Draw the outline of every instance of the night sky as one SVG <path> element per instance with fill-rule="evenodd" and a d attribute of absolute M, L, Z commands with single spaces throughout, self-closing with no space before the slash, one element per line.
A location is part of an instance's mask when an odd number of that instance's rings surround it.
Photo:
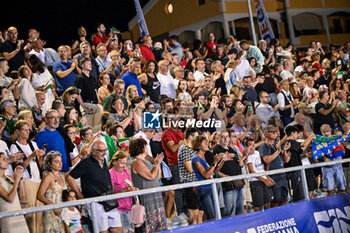
<path fill-rule="evenodd" d="M 0 29 L 2 30 L 12 26 L 16 26 L 19 32 L 19 39 L 27 39 L 27 30 L 30 28 L 35 28 L 40 31 L 42 39 L 47 41 L 46 47 L 51 47 L 55 49 L 62 44 L 66 44 L 71 45 L 71 41 L 77 37 L 77 29 L 81 24 L 87 29 L 88 37 L 95 32 L 95 25 L 99 22 L 103 22 L 108 29 L 113 26 L 122 32 L 128 30 L 127 24 L 136 14 L 133 0 L 72 0 L 68 1 L 64 0 L 52 0 L 20 1 L 16 0 L 14 1 L 6 1 L 6 7 L 2 7 Z M 149 0 L 140 0 L 141 6 L 144 6 Z"/>

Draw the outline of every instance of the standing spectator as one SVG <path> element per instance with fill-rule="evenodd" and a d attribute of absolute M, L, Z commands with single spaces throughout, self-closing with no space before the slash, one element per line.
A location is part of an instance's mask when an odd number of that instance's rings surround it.
<path fill-rule="evenodd" d="M 287 80 L 283 80 L 281 85 L 281 89 L 282 88 L 280 92 L 277 96 L 280 112 L 281 119 L 284 123 L 285 126 L 292 122 L 295 114 L 295 108 L 299 103 L 298 99 L 294 99 L 289 90 L 290 86 L 289 85 L 289 81 Z"/>
<path fill-rule="evenodd" d="M 23 171 L 23 167 L 19 166 L 15 168 L 14 173 L 14 177 L 9 176 L 5 174 L 5 170 L 7 170 L 9 166 L 9 162 L 7 156 L 2 152 L 0 152 L 0 212 L 20 210 L 21 208 L 17 192 L 18 187 Z M 17 217 L 6 218 L 2 218 L 0 222 L 1 232 L 5 233 L 9 233 L 14 231 L 24 233 L 30 233 L 26 223 L 24 216 L 15 216 Z"/>
<path fill-rule="evenodd" d="M 244 76 L 242 80 L 243 84 L 243 88 L 242 89 L 245 93 L 242 98 L 242 102 L 248 101 L 246 102 L 249 103 L 253 106 L 255 106 L 255 102 L 259 101 L 258 100 L 257 92 L 256 91 L 252 85 L 252 77 L 250 76 Z"/>
<path fill-rule="evenodd" d="M 39 132 L 35 137 L 34 140 L 37 144 L 40 149 L 44 144 L 48 144 L 46 152 L 54 151 L 58 151 L 60 154 L 62 165 L 62 172 L 67 172 L 71 164 L 71 160 L 69 155 L 70 149 L 69 151 L 69 146 L 67 143 L 66 138 L 71 142 L 69 138 L 59 127 L 59 121 L 60 117 L 57 110 L 50 109 L 46 112 L 44 120 L 45 122 L 45 128 Z"/>
<path fill-rule="evenodd" d="M 11 100 L 19 99 L 19 91 L 18 87 L 19 83 L 18 80 L 14 80 L 11 78 L 4 75 L 9 71 L 9 67 L 8 62 L 5 57 L 0 57 L 0 87 L 6 87 L 9 94 L 8 98 L 13 99 Z"/>
<path fill-rule="evenodd" d="M 92 65 L 91 75 L 97 79 L 99 74 L 99 67 L 97 63 L 95 58 L 92 55 L 91 46 L 89 42 L 85 41 L 84 41 L 80 43 L 80 48 L 81 54 L 78 56 L 76 56 L 77 62 L 78 60 L 77 65 L 79 65 L 80 60 L 85 57 L 88 58 L 90 58 Z M 78 66 L 77 73 L 79 74 L 81 73 L 80 66 Z"/>
<path fill-rule="evenodd" d="M 170 52 L 175 53 L 179 56 L 178 57 L 179 61 L 181 61 L 183 56 L 183 52 L 182 47 L 178 40 L 178 36 L 174 35 L 170 36 L 169 42 L 170 46 Z"/>
<path fill-rule="evenodd" d="M 48 173 L 44 176 L 37 193 L 37 199 L 46 205 L 54 204 L 62 202 L 62 191 L 68 188 L 67 187 L 64 176 L 59 172 L 62 168 L 62 159 L 61 154 L 57 151 L 51 151 L 45 156 L 44 163 L 43 167 Z M 44 232 L 58 232 L 62 233 L 65 232 L 63 223 L 60 217 L 61 209 L 55 209 L 43 213 L 43 220 Z"/>
<path fill-rule="evenodd" d="M 114 83 L 114 91 L 109 95 L 108 95 L 104 101 L 103 108 L 104 111 L 108 111 L 110 109 L 111 99 L 112 101 L 115 97 L 119 97 L 121 98 L 124 105 L 124 109 L 125 111 L 128 107 L 128 102 L 125 96 L 124 97 L 125 87 L 125 83 L 123 80 L 119 79 L 116 79 Z"/>
<path fill-rule="evenodd" d="M 350 122 L 350 104 L 348 103 L 347 94 L 345 90 L 341 90 L 339 93 L 339 101 L 337 105 L 337 108 L 340 119 L 340 125 L 344 125 L 345 123 Z"/>
<path fill-rule="evenodd" d="M 93 127 L 93 132 L 97 132 L 101 130 L 102 124 L 101 122 L 103 109 L 101 105 L 99 104 L 97 92 L 98 87 L 97 85 L 96 78 L 91 75 L 90 72 L 92 69 L 91 60 L 88 58 L 83 58 L 79 61 L 82 68 L 82 72 L 75 81 L 75 86 L 82 90 L 81 91 L 77 99 L 80 105 L 80 109 L 84 117 L 86 117 L 88 125 Z"/>
<path fill-rule="evenodd" d="M 218 132 L 219 139 L 219 143 L 213 147 L 213 156 L 223 153 L 227 155 L 231 159 L 224 163 L 221 169 L 217 174 L 221 177 L 225 177 L 239 175 L 241 174 L 241 167 L 243 167 L 243 160 L 246 157 L 239 158 L 235 150 L 229 146 L 230 136 L 227 130 L 222 130 Z M 223 212 L 223 216 L 233 216 L 243 214 L 244 205 L 243 200 L 243 192 L 244 180 L 236 180 L 238 181 L 233 181 L 222 183 L 224 192 L 224 200 L 225 206 Z M 212 164 L 213 157 L 207 157 L 208 164 Z"/>
<path fill-rule="evenodd" d="M 202 84 L 200 85 L 203 86 L 204 84 L 204 77 L 209 75 L 205 72 L 205 63 L 203 59 L 196 59 L 195 62 L 195 72 L 193 74 L 195 81 L 197 82 L 201 81 Z"/>
<path fill-rule="evenodd" d="M 109 166 L 109 170 L 111 178 L 111 182 L 113 186 L 115 193 L 120 193 L 130 191 L 134 191 L 137 189 L 133 185 L 129 172 L 126 167 L 128 158 L 128 154 L 122 151 L 118 151 L 113 157 L 110 162 Z M 133 201 L 131 197 L 126 198 L 118 199 L 119 207 L 118 205 L 118 210 L 120 214 L 123 231 L 125 233 L 129 233 L 134 232 L 134 227 L 130 221 L 130 214 Z"/>
<path fill-rule="evenodd" d="M 9 66 L 9 73 L 13 70 L 18 70 L 20 66 L 24 65 L 24 61 L 27 55 L 28 55 L 27 52 L 28 46 L 24 47 L 24 41 L 18 39 L 18 32 L 16 27 L 12 26 L 8 28 L 8 40 L 5 41 L 1 46 L 1 52 L 8 62 Z"/>
<path fill-rule="evenodd" d="M 154 165 L 144 158 L 148 155 L 146 145 L 147 143 L 144 139 L 140 138 L 131 141 L 130 143 L 129 152 L 131 157 L 136 159 L 132 161 L 131 170 L 132 180 L 136 188 L 143 189 L 158 187 L 160 186 L 159 181 L 160 165 L 164 157 L 162 153 L 157 155 L 154 161 Z M 145 206 L 146 221 L 143 228 L 145 229 L 142 232 L 152 233 L 153 232 L 165 230 L 167 229 L 166 219 L 163 200 L 161 193 L 150 194 L 144 195 L 140 197 L 140 204 Z"/>
<path fill-rule="evenodd" d="M 69 60 L 67 46 L 63 45 L 58 48 L 58 52 L 60 57 L 60 61 L 55 62 L 53 67 L 53 71 L 55 78 L 57 86 L 57 91 L 60 96 L 68 87 L 74 86 L 74 84 L 76 77 L 75 71 L 77 70 L 78 61 L 75 58 L 74 61 Z"/>
<path fill-rule="evenodd" d="M 284 162 L 286 158 L 290 152 L 286 152 L 290 147 L 290 143 L 286 143 L 282 151 L 280 144 L 275 143 L 278 136 L 278 128 L 273 126 L 269 125 L 264 128 L 264 135 L 266 139 L 266 142 L 262 143 L 259 149 L 260 154 L 264 163 L 266 171 L 270 170 L 274 170 L 284 168 Z M 288 182 L 285 173 L 279 173 L 281 174 L 271 175 L 271 178 L 276 182 L 272 187 L 273 195 L 274 197 L 272 203 L 272 207 L 280 206 L 287 204 L 287 199 L 289 190 L 288 187 Z"/>
<path fill-rule="evenodd" d="M 210 32 L 209 34 L 208 32 L 208 41 L 205 45 L 205 47 L 208 51 L 208 57 L 212 57 L 215 52 L 216 48 L 217 44 L 218 45 L 215 41 L 215 37 L 214 33 Z"/>
<path fill-rule="evenodd" d="M 184 140 L 185 138 L 184 144 L 181 145 L 178 151 L 178 162 L 180 178 L 180 183 L 194 182 L 196 179 L 192 166 L 192 159 L 195 155 L 195 151 L 191 150 L 192 143 L 194 138 L 199 135 L 199 130 L 195 128 L 187 128 L 184 133 Z M 184 189 L 184 204 L 188 209 L 189 214 L 188 219 L 189 225 L 196 224 L 201 222 L 200 218 L 202 215 L 199 210 L 200 204 L 198 197 L 194 192 L 192 187 Z"/>
<path fill-rule="evenodd" d="M 224 156 L 224 154 L 218 154 L 213 157 L 213 163 L 209 165 L 205 157 L 212 156 L 210 151 L 209 153 L 209 143 L 207 138 L 203 135 L 199 135 L 194 138 L 192 145 L 192 149 L 197 153 L 192 159 L 192 168 L 194 172 L 196 177 L 196 181 L 199 181 L 208 179 L 212 179 L 214 172 L 219 171 L 223 163 L 222 159 Z M 207 220 L 214 220 L 216 217 L 214 206 L 213 196 L 212 192 L 211 185 L 204 185 L 196 187 L 196 193 L 198 196 L 201 203 L 201 206 L 206 216 Z"/>
<path fill-rule="evenodd" d="M 322 181 L 323 185 L 327 190 L 327 196 L 329 196 L 333 195 L 335 187 L 335 183 L 336 183 L 338 191 L 339 194 L 343 194 L 345 193 L 346 185 L 345 177 L 343 169 L 342 164 L 335 164 L 337 165 L 333 165 L 321 167 L 322 173 Z M 332 136 L 332 128 L 327 124 L 323 124 L 320 129 L 321 132 L 324 137 L 328 137 L 328 138 Z M 343 157 L 338 157 L 334 159 L 332 160 L 341 160 L 342 158 Z M 340 147 L 344 149 L 343 145 L 341 143 Z M 331 152 L 330 153 L 334 153 L 334 150 Z M 339 148 L 334 148 L 337 149 Z"/>
<path fill-rule="evenodd" d="M 263 91 L 259 93 L 259 96 L 260 102 L 255 109 L 256 115 L 258 115 L 261 121 L 263 126 L 266 126 L 268 123 L 268 121 L 271 117 L 275 116 L 279 116 L 279 114 L 278 110 L 280 106 L 278 104 L 273 107 L 272 108 L 269 104 L 269 95 L 264 91 Z"/>
<path fill-rule="evenodd" d="M 169 73 L 169 65 L 168 61 L 164 60 L 163 60 L 158 63 L 159 67 L 159 71 L 157 75 L 157 77 L 160 83 L 160 93 L 161 95 L 165 95 L 170 98 L 175 99 L 176 97 L 176 90 L 175 83 L 173 78 Z"/>
<path fill-rule="evenodd" d="M 32 72 L 31 70 L 28 66 L 24 65 L 19 68 L 18 73 L 19 77 L 22 77 L 21 81 L 18 86 L 19 90 L 20 93 L 18 107 L 19 109 L 28 108 L 32 108 L 33 106 L 37 106 L 36 96 L 35 94 L 35 90 L 33 87 L 31 82 L 32 78 Z"/>
<path fill-rule="evenodd" d="M 180 147 L 184 142 L 184 136 L 183 132 L 179 129 L 175 128 L 171 125 L 171 127 L 167 128 L 162 134 L 161 138 L 162 146 L 164 149 L 168 164 L 172 174 L 172 179 L 173 184 L 180 184 L 180 177 L 178 163 L 178 151 Z M 182 196 L 183 190 L 175 190 L 175 200 L 178 217 L 174 218 L 180 222 L 185 222 L 186 220 L 180 217 L 184 210 Z M 169 217 L 169 209 L 167 209 L 168 219 Z M 172 206 L 170 204 L 170 209 Z"/>
<path fill-rule="evenodd" d="M 245 40 L 241 40 L 239 45 L 240 45 L 241 48 L 247 52 L 246 56 L 247 58 L 252 57 L 254 57 L 256 60 L 257 65 L 258 63 L 259 73 L 262 69 L 264 64 L 265 64 L 265 60 L 263 55 L 258 47 L 251 45 Z"/>
<path fill-rule="evenodd" d="M 146 61 L 151 60 L 155 60 L 155 55 L 153 54 L 151 50 L 152 46 L 152 37 L 148 35 L 144 36 L 143 36 L 141 40 L 142 44 L 141 49 L 141 53 L 143 57 Z"/>
<path fill-rule="evenodd" d="M 76 38 L 73 42 L 71 47 L 72 51 L 72 53 L 73 55 L 77 53 L 79 50 L 80 49 L 79 46 L 82 42 L 87 42 L 86 35 L 87 37 L 87 33 L 86 30 L 84 26 L 79 26 L 77 30 L 77 34 L 78 34 Z"/>
<path fill-rule="evenodd" d="M 52 103 L 58 95 L 57 96 L 56 89 L 56 85 L 54 80 L 51 74 L 45 65 L 41 62 L 39 58 L 36 57 L 36 55 L 29 55 L 28 60 L 28 64 L 30 68 L 31 68 L 33 73 L 33 77 L 31 82 L 33 87 L 38 91 L 41 91 L 45 93 L 45 105 L 46 109 L 50 109 L 52 104 Z"/>
<path fill-rule="evenodd" d="M 257 177 L 253 177 L 249 179 L 249 183 L 252 196 L 254 211 L 258 211 L 262 209 L 262 207 L 265 209 L 269 209 L 273 195 L 271 188 L 275 183 L 275 182 L 271 177 L 267 176 L 259 176 Z M 258 173 L 265 172 L 264 165 L 261 160 L 260 153 L 254 149 L 255 145 L 254 140 L 251 138 L 246 140 L 245 146 L 246 146 L 244 153 L 248 154 L 248 159 L 247 164 L 249 173 Z"/>
<path fill-rule="evenodd" d="M 158 63 L 161 59 L 162 61 L 163 46 L 161 42 L 156 42 L 154 45 L 154 47 L 152 51 L 155 57 L 155 59 Z"/>
<path fill-rule="evenodd" d="M 92 41 L 95 48 L 96 48 L 98 44 L 103 43 L 104 43 L 106 47 L 108 45 L 108 41 L 109 37 L 105 34 L 106 32 L 106 28 L 104 24 L 102 23 L 98 23 L 96 28 L 97 32 L 92 38 Z"/>
<path fill-rule="evenodd" d="M 3 140 L 10 146 L 14 141 L 16 137 L 15 131 L 15 127 L 14 126 L 17 121 L 15 118 L 16 112 L 16 108 L 15 101 L 14 101 L 10 99 L 5 99 L 0 102 L 0 113 L 3 119 L 3 121 L 6 121 L 6 124 L 3 130 L 1 135 Z"/>
<path fill-rule="evenodd" d="M 290 82 L 296 82 L 296 80 L 293 74 L 293 65 L 291 60 L 287 59 L 285 59 L 282 64 L 283 66 L 283 70 L 280 74 L 280 77 L 284 80 L 288 80 Z"/>
<path fill-rule="evenodd" d="M 39 150 L 35 142 L 30 141 L 29 138 L 30 130 L 31 130 L 30 126 L 27 122 L 23 120 L 19 120 L 15 125 L 17 136 L 18 134 L 18 139 L 15 143 L 11 145 L 10 151 L 13 153 L 21 152 L 25 154 L 25 158 L 14 165 L 21 165 L 24 169 L 23 175 L 22 175 L 24 191 L 24 195 L 20 195 L 20 200 L 23 208 L 30 208 L 43 205 L 36 198 L 36 194 L 39 188 L 42 176 L 42 169 L 43 157 L 45 153 L 45 149 Z M 31 232 L 42 232 L 42 212 L 31 214 L 25 216 L 26 218 Z"/>
<path fill-rule="evenodd" d="M 320 128 L 323 124 L 327 124 L 332 128 L 330 129 L 334 128 L 335 124 L 334 118 L 333 116 L 334 110 L 336 107 L 339 101 L 339 99 L 333 101 L 333 103 L 329 103 L 329 99 L 330 97 L 328 93 L 328 91 L 320 91 L 319 94 L 319 102 L 316 104 L 315 109 L 316 113 L 314 119 L 314 133 L 317 134 L 321 133 Z"/>
<path fill-rule="evenodd" d="M 113 193 L 113 188 L 110 175 L 105 157 L 107 150 L 108 150 L 105 144 L 101 141 L 97 140 L 91 146 L 91 154 L 87 158 L 80 161 L 69 173 L 67 177 L 67 180 L 70 186 L 77 194 L 78 199 L 101 196 Z M 113 206 L 106 206 L 102 203 L 95 203 L 99 232 L 107 233 L 109 228 L 111 233 L 122 233 L 122 225 L 119 211 L 117 210 L 118 202 L 116 201 Z M 81 192 L 74 179 L 81 178 Z"/>
<path fill-rule="evenodd" d="M 63 208 L 60 216 L 63 222 L 65 228 L 65 232 L 84 232 L 82 231 L 81 218 L 81 214 L 77 208 L 78 207 L 65 207 L 67 208 Z M 62 201 L 64 202 L 77 200 L 77 198 L 76 193 L 72 190 L 64 190 L 62 193 Z"/>
<path fill-rule="evenodd" d="M 148 60 L 144 66 L 143 68 L 143 72 L 142 74 L 138 76 L 139 82 L 140 81 L 143 92 L 144 95 L 150 97 L 150 101 L 155 104 L 158 104 L 158 108 L 159 106 L 159 101 L 160 91 L 161 85 L 157 77 L 158 69 L 158 64 L 153 60 Z"/>
<path fill-rule="evenodd" d="M 98 86 L 99 84 L 98 93 L 99 102 L 102 104 L 104 103 L 105 98 L 113 92 L 113 87 L 111 84 L 110 79 L 110 75 L 107 73 L 104 72 L 99 75 Z"/>
<path fill-rule="evenodd" d="M 129 65 L 129 70 L 119 78 L 125 82 L 125 89 L 127 89 L 130 85 L 134 85 L 136 86 L 138 91 L 138 95 L 142 97 L 143 96 L 142 94 L 141 85 L 137 77 L 137 76 L 139 73 L 141 66 L 140 62 L 133 60 Z M 125 96 L 125 91 L 124 94 Z"/>

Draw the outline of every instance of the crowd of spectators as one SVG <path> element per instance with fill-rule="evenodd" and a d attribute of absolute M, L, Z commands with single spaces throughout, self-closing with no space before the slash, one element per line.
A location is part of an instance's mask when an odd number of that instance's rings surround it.
<path fill-rule="evenodd" d="M 176 35 L 154 43 L 151 36 L 144 36 L 135 42 L 122 38 L 115 30 L 108 31 L 102 22 L 89 37 L 84 27 L 79 27 L 76 38 L 69 45 L 63 44 L 56 49 L 45 47 L 46 43 L 36 29 L 28 29 L 28 39 L 20 39 L 16 28 L 12 26 L 2 32 L 0 39 L 0 212 L 143 189 L 251 173 L 255 173 L 330 160 L 326 157 L 313 161 L 311 145 L 317 133 L 326 137 L 350 133 L 350 42 L 339 45 L 322 46 L 319 42 L 312 41 L 304 53 L 289 43 L 285 47 L 275 38 L 269 45 L 262 39 L 256 47 L 245 40 L 238 41 L 234 35 L 218 40 L 209 32 L 207 42 L 198 40 L 181 44 Z M 177 226 L 199 223 L 216 218 L 211 185 L 140 196 L 140 202 L 145 208 L 146 222 L 139 227 L 129 221 L 134 198 L 126 198 L 96 204 L 99 232 L 154 232 Z M 226 182 L 217 186 L 222 216 L 227 217 L 283 205 L 305 199 L 300 171 Z M 87 206 L 60 209 L 0 220 L 0 232 L 92 232 L 91 211 Z M 325 193 L 329 195 L 349 192 L 350 170 L 348 164 L 305 170 L 310 198 L 315 198 Z M 159 112 L 162 118 L 161 127 L 156 129 L 145 128 L 143 112 Z M 194 127 L 181 127 L 179 122 L 187 120 L 217 122 Z M 350 147 L 347 142 L 342 148 L 348 158 Z"/>

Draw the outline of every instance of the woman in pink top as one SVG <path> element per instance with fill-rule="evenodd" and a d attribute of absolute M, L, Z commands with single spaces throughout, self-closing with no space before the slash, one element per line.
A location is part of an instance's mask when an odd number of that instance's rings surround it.
<path fill-rule="evenodd" d="M 109 165 L 110 170 L 109 170 L 111 178 L 112 184 L 114 188 L 115 193 L 118 193 L 136 190 L 132 182 L 132 180 L 128 171 L 126 168 L 127 158 L 128 160 L 128 154 L 123 151 L 118 151 L 113 157 Z M 134 232 L 134 228 L 130 221 L 130 216 L 132 204 L 132 197 L 118 199 L 119 206 L 118 208 L 121 218 L 123 229 L 123 233 L 129 233 Z"/>

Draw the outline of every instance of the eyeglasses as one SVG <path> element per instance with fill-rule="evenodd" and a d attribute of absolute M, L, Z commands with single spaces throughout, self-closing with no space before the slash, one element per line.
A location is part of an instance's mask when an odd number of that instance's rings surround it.
<path fill-rule="evenodd" d="M 267 131 L 267 133 L 277 134 L 277 131 Z"/>
<path fill-rule="evenodd" d="M 53 119 L 60 119 L 60 117 L 59 116 L 55 117 L 57 116 L 54 116 L 50 117 L 45 117 L 50 120 Z"/>
<path fill-rule="evenodd" d="M 106 149 L 96 149 L 94 150 L 98 150 L 97 151 L 102 153 L 107 151 L 107 147 Z"/>
<path fill-rule="evenodd" d="M 269 98 L 269 96 L 261 96 L 261 98 Z"/>

